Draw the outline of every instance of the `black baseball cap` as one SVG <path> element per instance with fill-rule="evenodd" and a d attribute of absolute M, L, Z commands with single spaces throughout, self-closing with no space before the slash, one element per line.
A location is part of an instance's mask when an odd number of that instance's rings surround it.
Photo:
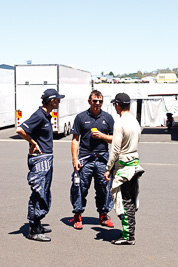
<path fill-rule="evenodd" d="M 65 97 L 65 95 L 61 95 L 54 89 L 48 89 L 44 91 L 41 98 L 45 101 L 52 99 L 59 98 L 57 99 L 61 99 Z"/>
<path fill-rule="evenodd" d="M 117 103 L 121 106 L 125 106 L 130 104 L 130 98 L 127 94 L 123 93 L 119 93 L 114 97 L 116 98 L 112 100 L 111 103 L 115 103 L 113 104 Z"/>

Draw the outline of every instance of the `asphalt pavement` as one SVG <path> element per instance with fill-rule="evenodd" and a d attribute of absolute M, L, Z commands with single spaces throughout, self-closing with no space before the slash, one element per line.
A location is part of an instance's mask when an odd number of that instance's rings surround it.
<path fill-rule="evenodd" d="M 109 213 L 115 225 L 113 229 L 103 227 L 98 224 L 98 216 L 95 206 L 93 183 L 91 186 L 88 197 L 87 207 L 83 217 L 84 230 L 74 230 L 70 221 L 72 218 L 72 207 L 70 203 L 70 191 L 72 167 L 71 158 L 71 135 L 64 138 L 60 137 L 54 139 L 54 170 L 52 186 L 52 204 L 50 212 L 43 221 L 44 225 L 52 227 L 52 233 L 48 234 L 53 240 L 48 243 L 43 243 L 32 241 L 27 239 L 28 230 L 27 211 L 27 207 L 30 191 L 26 178 L 28 170 L 27 165 L 27 160 L 28 146 L 27 142 L 19 138 L 15 133 L 15 127 L 0 130 L 1 171 L 0 182 L 0 216 L 1 220 L 0 235 L 0 266 L 25 267 L 37 266 L 52 267 L 109 266 L 118 266 L 157 267 L 178 266 L 178 259 L 177 255 L 178 247 L 177 243 L 178 237 L 178 196 L 177 192 L 178 184 L 178 127 L 168 130 L 164 127 L 156 128 L 143 128 L 139 147 L 140 161 L 140 165 L 145 169 L 145 173 L 140 180 L 140 208 L 136 215 L 136 246 L 117 246 L 111 244 L 111 240 L 117 238 L 122 228 L 120 223 L 113 210 Z"/>

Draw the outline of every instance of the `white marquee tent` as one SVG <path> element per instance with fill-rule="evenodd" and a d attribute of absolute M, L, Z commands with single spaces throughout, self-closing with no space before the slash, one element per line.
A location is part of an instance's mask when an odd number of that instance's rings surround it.
<path fill-rule="evenodd" d="M 140 122 L 143 127 L 147 127 L 165 126 L 166 118 L 166 113 L 168 112 L 173 113 L 173 116 L 178 116 L 178 102 L 177 98 L 178 92 L 178 83 L 172 84 L 165 84 L 149 83 L 147 84 L 95 84 L 94 88 L 102 92 L 104 99 L 103 109 L 113 115 L 114 119 L 116 115 L 115 110 L 110 102 L 114 98 L 117 93 L 125 92 L 130 96 L 131 100 L 131 112 Z"/>

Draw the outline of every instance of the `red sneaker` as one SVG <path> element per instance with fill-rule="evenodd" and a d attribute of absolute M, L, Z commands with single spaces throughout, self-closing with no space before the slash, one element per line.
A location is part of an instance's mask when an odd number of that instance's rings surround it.
<path fill-rule="evenodd" d="M 82 220 L 82 218 L 80 214 L 75 214 L 74 217 L 74 228 L 77 229 L 83 229 Z"/>
<path fill-rule="evenodd" d="M 111 228 L 115 226 L 114 225 L 111 220 L 111 218 L 105 213 L 103 213 L 99 215 L 99 221 L 100 225 L 104 226 L 111 227 Z"/>

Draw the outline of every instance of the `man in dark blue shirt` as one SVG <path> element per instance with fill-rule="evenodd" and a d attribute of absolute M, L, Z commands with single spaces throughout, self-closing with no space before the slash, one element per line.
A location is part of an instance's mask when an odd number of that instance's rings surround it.
<path fill-rule="evenodd" d="M 42 106 L 37 111 L 32 114 L 30 118 L 25 121 L 17 128 L 16 132 L 24 139 L 29 142 L 30 146 L 29 150 L 28 161 L 29 172 L 27 178 L 28 182 L 31 187 L 32 193 L 29 200 L 28 209 L 28 217 L 30 228 L 28 238 L 33 240 L 40 241 L 51 241 L 51 239 L 43 234 L 46 233 L 51 232 L 51 229 L 45 228 L 41 225 L 41 221 L 49 211 L 51 203 L 51 195 L 50 188 L 52 179 L 53 165 L 53 134 L 51 122 L 51 117 L 50 113 L 53 109 L 57 109 L 60 102 L 60 99 L 64 98 L 64 95 L 60 95 L 55 89 L 48 89 L 43 92 L 42 98 Z"/>
<path fill-rule="evenodd" d="M 103 95 L 98 90 L 93 90 L 90 95 L 88 100 L 90 107 L 89 109 L 77 115 L 75 119 L 72 131 L 73 135 L 72 146 L 72 157 L 74 170 L 73 183 L 71 189 L 71 202 L 73 206 L 74 220 L 74 229 L 83 229 L 81 214 L 84 212 L 86 205 L 86 199 L 93 176 L 94 178 L 94 184 L 96 192 L 96 206 L 99 213 L 99 223 L 104 226 L 115 227 L 107 214 L 113 207 L 113 203 L 110 191 L 110 184 L 107 190 L 107 183 L 104 178 L 104 175 L 109 154 L 108 151 L 108 143 L 112 142 L 113 127 L 114 121 L 111 115 L 101 110 L 103 102 Z M 80 186 L 75 186 L 75 177 L 77 173 L 80 178 Z M 80 144 L 78 143 L 80 138 Z"/>

